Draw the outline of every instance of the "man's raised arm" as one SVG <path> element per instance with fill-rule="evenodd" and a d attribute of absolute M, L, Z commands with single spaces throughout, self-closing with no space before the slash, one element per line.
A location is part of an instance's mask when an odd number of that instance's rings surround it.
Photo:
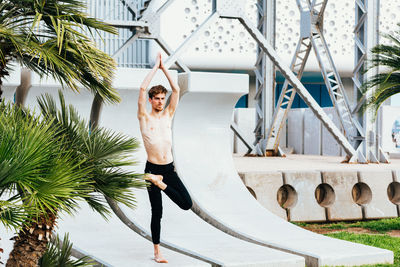
<path fill-rule="evenodd" d="M 145 115 L 146 113 L 146 90 L 158 69 L 159 69 L 161 60 L 161 54 L 159 53 L 158 52 L 155 64 L 151 71 L 147 74 L 140 87 L 140 91 L 138 101 L 138 111 L 137 115 L 139 119 Z"/>
<path fill-rule="evenodd" d="M 179 96 L 180 90 L 179 86 L 175 83 L 169 73 L 167 68 L 165 67 L 161 58 L 160 59 L 160 68 L 163 72 L 168 80 L 171 87 L 172 91 L 170 98 L 170 102 L 167 108 L 166 108 L 169 113 L 172 116 L 174 114 L 179 101 Z"/>

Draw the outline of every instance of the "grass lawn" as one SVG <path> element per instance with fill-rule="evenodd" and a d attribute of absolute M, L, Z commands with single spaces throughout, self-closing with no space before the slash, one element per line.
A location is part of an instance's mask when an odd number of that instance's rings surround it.
<path fill-rule="evenodd" d="M 390 250 L 394 252 L 394 265 L 388 264 L 366 265 L 363 266 L 390 267 L 396 266 L 396 267 L 400 266 L 400 237 L 392 237 L 386 234 L 382 235 L 370 234 L 358 234 L 350 233 L 343 231 L 345 232 L 340 232 L 336 233 L 326 234 L 328 236 L 349 241 L 363 244 L 381 248 Z"/>
<path fill-rule="evenodd" d="M 358 227 L 367 229 L 372 231 L 376 231 L 381 233 L 385 233 L 392 230 L 400 230 L 400 217 L 396 218 L 385 219 L 375 220 L 364 221 L 350 222 L 344 222 L 326 223 L 320 224 L 322 223 L 293 223 L 302 227 L 316 227 L 322 229 L 346 229 L 352 227 Z"/>
<path fill-rule="evenodd" d="M 351 227 L 359 227 L 383 233 L 393 230 L 400 230 L 400 218 L 394 218 L 392 219 L 386 219 L 367 221 L 360 221 L 352 223 L 344 223 L 342 222 L 338 223 L 334 223 L 323 226 L 323 228 L 332 229 L 345 229 Z"/>
<path fill-rule="evenodd" d="M 309 230 L 325 234 L 327 236 L 372 246 L 390 250 L 394 252 L 394 265 L 387 264 L 365 265 L 363 266 L 387 267 L 394 267 L 392 266 L 400 267 L 400 237 L 396 236 L 390 236 L 392 231 L 397 230 L 397 234 L 400 229 L 400 217 L 398 218 L 365 221 L 349 222 L 341 222 L 324 224 L 316 223 L 294 223 L 297 225 L 305 228 Z M 351 228 L 360 228 L 367 229 L 369 233 L 353 233 Z M 337 230 L 341 232 L 335 232 L 329 233 L 333 230 Z"/>

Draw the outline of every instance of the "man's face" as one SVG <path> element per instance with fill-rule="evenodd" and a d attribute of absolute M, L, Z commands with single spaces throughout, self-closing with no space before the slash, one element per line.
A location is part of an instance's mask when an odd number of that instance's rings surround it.
<path fill-rule="evenodd" d="M 160 112 L 164 109 L 165 101 L 166 94 L 162 93 L 160 93 L 155 95 L 154 94 L 153 98 L 149 98 L 149 101 L 152 106 L 152 109 L 158 112 Z"/>

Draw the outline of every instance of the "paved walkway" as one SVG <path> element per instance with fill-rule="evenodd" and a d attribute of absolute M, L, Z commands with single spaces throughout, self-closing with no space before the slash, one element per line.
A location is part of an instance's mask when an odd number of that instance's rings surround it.
<path fill-rule="evenodd" d="M 234 153 L 233 157 L 235 166 L 238 172 L 259 171 L 295 171 L 306 170 L 310 171 L 314 170 L 318 171 L 325 170 L 323 171 L 332 170 L 372 170 L 370 171 L 379 170 L 400 170 L 400 159 L 391 159 L 391 163 L 387 164 L 382 163 L 378 164 L 371 163 L 369 164 L 355 164 L 341 163 L 345 157 L 309 155 L 298 155 L 292 154 L 285 157 L 245 157 Z"/>

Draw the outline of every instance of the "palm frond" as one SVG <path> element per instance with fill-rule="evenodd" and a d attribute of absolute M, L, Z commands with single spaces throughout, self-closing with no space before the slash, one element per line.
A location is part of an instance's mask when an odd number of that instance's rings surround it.
<path fill-rule="evenodd" d="M 24 204 L 35 208 L 36 216 L 60 210 L 71 212 L 77 207 L 76 200 L 87 194 L 89 181 L 83 181 L 82 177 L 87 175 L 88 170 L 80 166 L 85 164 L 81 158 L 78 162 L 76 159 L 72 160 L 73 154 L 65 148 L 65 145 L 53 137 L 57 136 L 58 128 L 34 116 L 30 115 L 29 111 L 24 111 L 9 104 L 1 104 L 0 125 L 0 184 L 1 192 L 10 192 L 15 194 Z"/>
<path fill-rule="evenodd" d="M 127 169 L 136 164 L 131 155 L 138 149 L 138 143 L 136 139 L 119 133 L 116 133 L 111 130 L 99 127 L 91 131 L 88 122 L 80 118 L 73 106 L 68 106 L 61 91 L 60 90 L 59 95 L 60 108 L 57 109 L 55 100 L 49 95 L 41 96 L 38 100 L 41 111 L 45 119 L 58 128 L 61 134 L 57 137 L 62 139 L 70 151 L 74 153 L 73 159 L 84 161 L 79 167 L 87 169 L 88 174 L 84 177 L 84 181 L 89 182 L 88 187 L 91 193 L 82 197 L 92 208 L 104 217 L 108 216 L 110 211 L 104 197 L 108 197 L 116 201 L 131 207 L 135 207 L 135 199 L 131 188 L 141 188 L 146 187 L 141 175 Z"/>
<path fill-rule="evenodd" d="M 101 31 L 116 33 L 116 28 L 90 17 L 82 11 L 86 7 L 84 1 L 52 0 L 25 0 L 11 1 L 7 0 L 0 3 L 0 38 L 4 41 L 0 42 L 0 60 L 6 68 L 7 59 L 16 59 L 24 66 L 42 75 L 50 76 L 60 82 L 62 86 L 71 88 L 77 91 L 82 87 L 100 95 L 105 101 L 116 102 L 120 100 L 118 94 L 111 86 L 116 64 L 110 56 L 97 48 L 92 40 L 94 32 Z M 87 34 L 91 35 L 92 39 Z"/>
<path fill-rule="evenodd" d="M 39 267 L 52 267 L 56 266 L 71 267 L 78 267 L 93 266 L 92 261 L 87 257 L 83 257 L 76 260 L 73 259 L 71 254 L 72 250 L 72 244 L 69 240 L 69 235 L 65 234 L 62 243 L 58 235 L 56 237 L 54 241 L 48 244 L 47 249 L 45 253 L 39 261 Z"/>
<path fill-rule="evenodd" d="M 374 47 L 371 51 L 373 53 L 373 57 L 368 68 L 365 72 L 369 71 L 372 68 L 379 67 L 384 70 L 384 71 L 373 76 L 368 80 L 363 83 L 360 89 L 363 95 L 367 97 L 361 108 L 363 112 L 370 108 L 374 111 L 375 118 L 380 107 L 387 99 L 396 94 L 400 93 L 400 31 L 397 31 L 396 34 L 386 34 L 382 36 L 390 42 L 390 44 L 380 44 Z M 398 24 L 398 25 L 400 29 L 400 24 Z"/>
<path fill-rule="evenodd" d="M 32 208 L 28 206 L 24 206 L 24 205 L 15 201 L 4 200 L 0 200 L 0 222 L 4 227 L 12 229 L 17 230 L 21 229 L 30 219 L 32 214 Z"/>

